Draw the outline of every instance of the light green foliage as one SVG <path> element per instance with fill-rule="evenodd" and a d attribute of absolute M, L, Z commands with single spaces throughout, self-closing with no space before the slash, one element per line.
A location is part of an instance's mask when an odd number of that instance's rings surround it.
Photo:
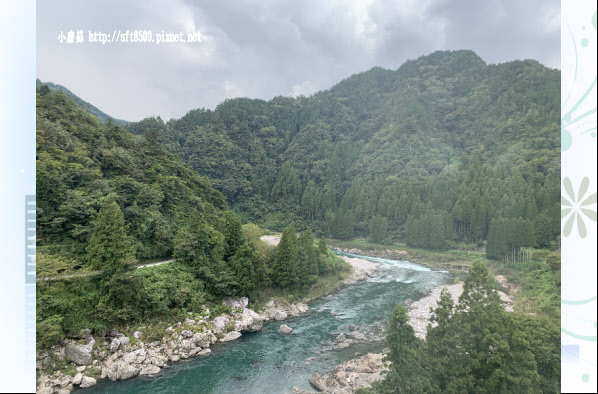
<path fill-rule="evenodd" d="M 63 338 L 63 334 L 61 326 L 62 317 L 58 315 L 53 315 L 39 322 L 39 315 L 36 324 L 36 346 L 39 348 L 48 348 L 55 345 L 59 344 Z"/>

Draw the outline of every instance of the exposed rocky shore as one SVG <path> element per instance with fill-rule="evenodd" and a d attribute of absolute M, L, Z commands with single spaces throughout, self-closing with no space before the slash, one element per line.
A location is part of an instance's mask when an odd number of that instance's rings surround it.
<path fill-rule="evenodd" d="M 345 284 L 353 284 L 357 282 L 371 277 L 375 277 L 380 264 L 363 259 L 357 258 L 353 258 L 346 256 L 341 256 L 353 269 L 353 274 L 349 278 L 345 279 Z"/>
<path fill-rule="evenodd" d="M 234 311 L 229 315 L 212 316 L 209 310 L 205 310 L 200 313 L 189 312 L 189 317 L 168 327 L 160 341 L 145 342 L 144 326 L 129 334 L 113 331 L 103 336 L 92 335 L 91 330 L 83 330 L 79 339 L 65 339 L 61 345 L 37 354 L 38 384 L 37 393 L 69 393 L 77 386 L 81 388 L 94 386 L 99 379 L 123 380 L 138 376 L 157 374 L 171 363 L 190 358 L 210 356 L 211 351 L 210 346 L 217 342 L 228 342 L 240 338 L 243 333 L 261 330 L 264 322 L 273 321 L 281 321 L 306 313 L 309 309 L 308 305 L 301 302 L 293 304 L 271 300 L 259 313 L 247 308 L 248 298 L 228 298 L 224 302 Z M 351 284 L 375 275 L 379 265 L 362 259 L 344 257 L 353 268 L 354 272 L 344 283 Z M 332 348 L 342 348 L 362 338 L 349 338 L 345 341 L 338 341 Z M 67 366 L 67 371 L 55 370 L 57 360 Z M 55 369 L 53 373 L 46 372 Z"/>
<path fill-rule="evenodd" d="M 458 283 L 456 284 L 435 287 L 429 294 L 419 300 L 412 302 L 405 302 L 408 310 L 409 323 L 414 328 L 415 334 L 419 338 L 424 339 L 427 332 L 427 327 L 432 314 L 431 309 L 437 309 L 439 298 L 443 287 L 446 287 L 455 303 L 457 303 L 459 297 L 463 291 L 463 283 Z"/>
<path fill-rule="evenodd" d="M 374 382 L 384 378 L 382 372 L 388 369 L 388 365 L 382 362 L 385 353 L 371 354 L 344 362 L 336 367 L 330 373 L 318 372 L 314 373 L 309 380 L 310 384 L 321 392 L 339 394 L 345 394 L 354 393 L 359 387 L 369 387 Z M 424 340 L 432 313 L 431 310 L 437 308 L 442 288 L 446 287 L 456 304 L 463 291 L 463 282 L 454 284 L 434 287 L 429 294 L 417 301 L 407 300 L 405 304 L 408 310 L 409 324 L 413 326 L 416 336 Z M 512 298 L 499 290 L 502 303 L 506 311 L 512 311 Z M 312 394 L 313 392 L 294 387 L 294 391 L 299 394 Z M 501 285 L 507 286 L 502 282 Z"/>
<path fill-rule="evenodd" d="M 383 372 L 388 369 L 388 364 L 382 361 L 383 355 L 369 353 L 367 355 L 347 361 L 339 365 L 328 374 L 324 374 L 317 372 L 311 376 L 309 380 L 310 384 L 321 392 L 339 394 L 345 394 L 354 393 L 358 388 L 371 386 L 373 382 L 384 378 Z M 313 393 L 294 387 L 294 392 L 302 394 Z"/>
<path fill-rule="evenodd" d="M 158 374 L 164 368 L 175 362 L 195 357 L 205 357 L 211 354 L 210 346 L 218 342 L 228 342 L 240 338 L 243 333 L 261 330 L 265 321 L 280 321 L 303 314 L 309 310 L 307 304 L 301 302 L 293 304 L 271 301 L 259 313 L 247 308 L 248 298 L 225 298 L 224 303 L 231 307 L 232 313 L 226 315 L 212 316 L 207 308 L 201 314 L 189 312 L 189 317 L 166 328 L 162 340 L 145 343 L 144 327 L 140 327 L 129 336 L 115 330 L 104 336 L 93 336 L 91 330 L 82 330 L 80 339 L 65 339 L 61 345 L 37 354 L 38 383 L 37 392 L 46 394 L 55 393 L 65 394 L 70 392 L 77 386 L 81 388 L 92 387 L 100 379 L 123 380 L 138 376 Z M 45 371 L 55 369 L 57 361 L 66 366 L 67 371 L 54 371 L 51 375 Z"/>

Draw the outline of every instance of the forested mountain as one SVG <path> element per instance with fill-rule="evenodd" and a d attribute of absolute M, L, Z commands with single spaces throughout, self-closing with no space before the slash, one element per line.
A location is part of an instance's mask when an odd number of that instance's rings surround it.
<path fill-rule="evenodd" d="M 36 92 L 37 250 L 37 314 L 38 346 L 56 345 L 65 335 L 76 335 L 82 327 L 103 330 L 116 324 L 179 314 L 185 308 L 197 310 L 211 301 L 221 309 L 221 297 L 235 295 L 259 298 L 260 291 L 270 291 L 273 286 L 284 294 L 305 293 L 317 286 L 320 279 L 335 283 L 341 280 L 348 267 L 326 249 L 325 241 L 321 240 L 319 249 L 309 229 L 296 238 L 294 229 L 289 229 L 281 242 L 284 247 L 274 249 L 260 242 L 260 229 L 251 224 L 242 227 L 241 218 L 230 210 L 222 193 L 214 189 L 206 176 L 200 176 L 175 155 L 160 147 L 156 132 L 146 132 L 144 136 L 136 136 L 110 122 L 102 125 L 63 93 L 41 88 Z M 178 260 L 160 267 L 142 270 L 135 269 L 136 261 L 172 259 Z"/>
<path fill-rule="evenodd" d="M 36 90 L 38 90 L 45 85 L 50 90 L 63 92 L 66 96 L 70 98 L 85 111 L 95 116 L 101 124 L 106 123 L 109 119 L 113 123 L 119 125 L 123 125 L 129 122 L 123 120 L 114 118 L 100 110 L 96 107 L 77 96 L 64 86 L 56 84 L 49 82 L 42 82 L 38 79 L 36 79 Z"/>
<path fill-rule="evenodd" d="M 530 59 L 489 66 L 472 51 L 443 51 L 406 62 L 396 71 L 375 68 L 348 78 L 331 88 L 309 97 L 277 97 L 269 101 L 240 98 L 225 101 L 214 110 L 198 109 L 189 111 L 184 117 L 165 122 L 157 117 L 126 125 L 128 131 L 140 135 L 155 131 L 165 149 L 176 154 L 199 173 L 208 176 L 241 217 L 278 230 L 292 223 L 299 229 L 311 227 L 316 233 L 343 239 L 366 235 L 378 242 L 401 239 L 413 246 L 434 249 L 448 247 L 455 242 L 495 242 L 494 257 L 498 258 L 521 246 L 547 247 L 556 244 L 559 233 L 560 158 L 559 129 L 560 72 Z M 513 226 L 522 234 L 525 241 L 514 244 L 503 230 Z M 511 220 L 512 226 L 498 225 L 500 220 Z"/>

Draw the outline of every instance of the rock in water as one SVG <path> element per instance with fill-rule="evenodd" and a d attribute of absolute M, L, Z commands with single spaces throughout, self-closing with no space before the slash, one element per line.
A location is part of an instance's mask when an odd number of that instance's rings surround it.
<path fill-rule="evenodd" d="M 153 375 L 159 373 L 161 369 L 158 367 L 154 365 L 147 365 L 149 366 L 144 366 L 139 373 L 140 376 L 147 375 Z"/>
<path fill-rule="evenodd" d="M 288 317 L 287 313 L 283 311 L 277 310 L 274 314 L 274 319 L 278 321 L 280 321 L 284 320 Z"/>
<path fill-rule="evenodd" d="M 284 325 L 281 325 L 278 331 L 281 334 L 289 334 L 293 333 L 293 329 L 288 326 L 283 324 Z"/>
<path fill-rule="evenodd" d="M 224 337 L 219 340 L 221 342 L 227 342 L 235 340 L 241 337 L 242 335 L 240 332 L 236 331 L 230 331 L 232 332 L 228 332 Z"/>
<path fill-rule="evenodd" d="M 245 332 L 252 332 L 261 330 L 263 325 L 262 317 L 254 311 L 250 309 L 245 308 L 241 316 L 241 324 L 240 331 Z"/>
<path fill-rule="evenodd" d="M 111 365 L 108 369 L 106 375 L 111 381 L 120 380 L 124 380 L 138 375 L 142 368 L 132 366 L 123 360 L 118 360 Z"/>
<path fill-rule="evenodd" d="M 79 385 L 81 383 L 83 376 L 81 372 L 78 372 L 73 379 L 72 383 L 75 385 Z"/>
<path fill-rule="evenodd" d="M 92 386 L 96 384 L 96 380 L 95 379 L 91 377 L 83 376 L 81 381 L 80 386 L 82 388 L 87 388 Z"/>

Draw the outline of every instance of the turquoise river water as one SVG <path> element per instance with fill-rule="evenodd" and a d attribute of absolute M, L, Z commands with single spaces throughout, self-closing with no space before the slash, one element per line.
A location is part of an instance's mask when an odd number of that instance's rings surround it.
<path fill-rule="evenodd" d="M 277 331 L 281 323 L 274 322 L 266 323 L 262 332 L 246 334 L 238 340 L 223 344 L 214 344 L 210 357 L 185 360 L 173 364 L 153 377 L 140 377 L 114 382 L 103 380 L 93 387 L 85 390 L 88 394 L 111 393 L 244 393 L 291 393 L 293 386 L 312 391 L 308 379 L 315 371 L 330 370 L 340 363 L 354 357 L 355 353 L 377 352 L 384 348 L 384 341 L 378 340 L 353 345 L 345 349 L 328 351 L 317 354 L 324 347 L 330 347 L 332 339 L 340 332 L 347 332 L 348 325 L 359 325 L 361 332 L 369 332 L 368 337 L 378 337 L 394 306 L 408 299 L 417 300 L 433 287 L 446 283 L 450 278 L 449 273 L 434 271 L 414 263 L 342 253 L 350 257 L 357 257 L 380 263 L 379 276 L 343 288 L 332 295 L 309 303 L 310 313 L 283 322 L 294 329 L 294 334 L 285 336 L 280 335 Z M 309 365 L 305 365 L 306 360 L 312 357 Z M 294 360 L 296 365 L 290 366 Z"/>

